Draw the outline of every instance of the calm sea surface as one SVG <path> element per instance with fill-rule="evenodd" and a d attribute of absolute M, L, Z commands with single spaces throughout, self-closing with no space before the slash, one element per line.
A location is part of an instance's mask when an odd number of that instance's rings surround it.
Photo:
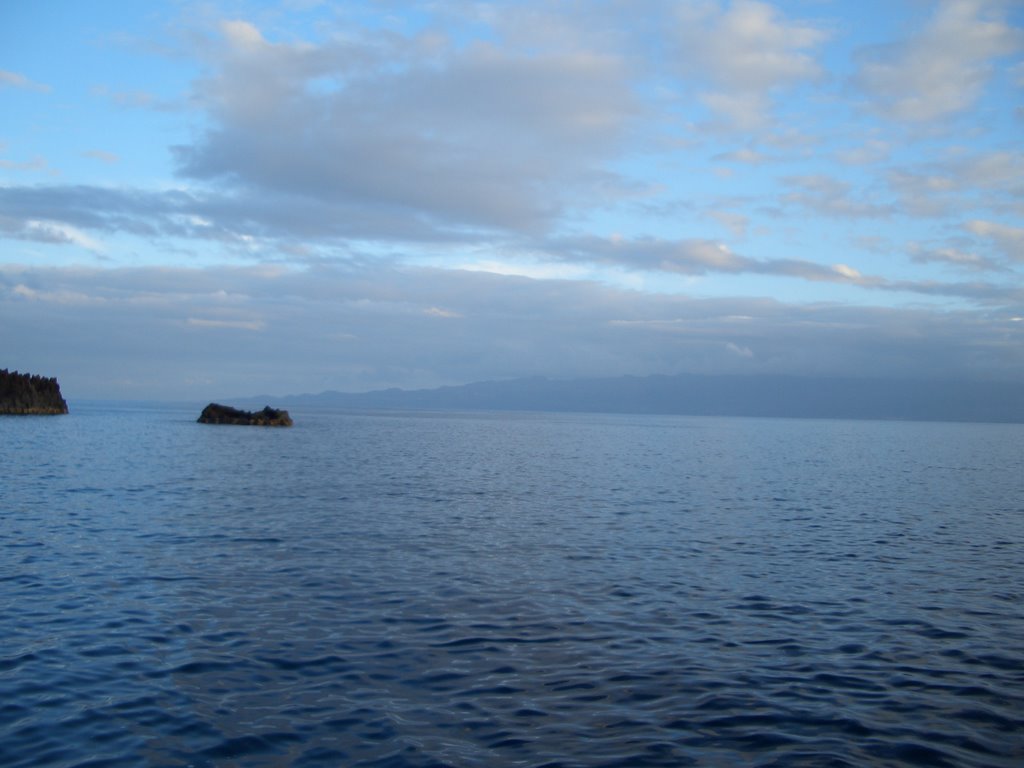
<path fill-rule="evenodd" d="M 398 415 L 293 410 L 292 430 L 194 424 L 198 410 L 74 405 L 71 416 L 0 419 L 0 766 L 1008 766 L 1024 766 L 1024 426 L 536 414 Z"/>

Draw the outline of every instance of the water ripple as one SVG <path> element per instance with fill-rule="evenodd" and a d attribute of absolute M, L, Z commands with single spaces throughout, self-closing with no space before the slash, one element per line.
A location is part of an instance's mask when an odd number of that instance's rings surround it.
<path fill-rule="evenodd" d="M 72 433 L 20 436 L 18 421 L 0 444 L 5 480 L 0 540 L 0 764 L 7 766 L 530 766 L 1018 766 L 1024 762 L 1024 581 L 1019 474 L 998 470 L 1019 464 L 1020 430 L 976 425 L 918 425 L 587 417 L 309 415 L 285 435 L 199 429 L 181 412 L 138 409 L 71 416 Z"/>

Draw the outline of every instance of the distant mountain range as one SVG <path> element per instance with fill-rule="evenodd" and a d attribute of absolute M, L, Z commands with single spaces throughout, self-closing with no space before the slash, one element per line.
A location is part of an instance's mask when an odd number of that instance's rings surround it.
<path fill-rule="evenodd" d="M 293 407 L 311 406 L 350 409 L 396 410 L 492 410 L 817 418 L 999 422 L 1024 423 L 1024 384 L 1011 382 L 898 380 L 780 376 L 700 375 L 655 375 L 565 380 L 529 378 L 415 390 L 390 389 L 363 393 L 328 392 L 277 397 L 265 396 L 241 399 L 234 402 Z"/>

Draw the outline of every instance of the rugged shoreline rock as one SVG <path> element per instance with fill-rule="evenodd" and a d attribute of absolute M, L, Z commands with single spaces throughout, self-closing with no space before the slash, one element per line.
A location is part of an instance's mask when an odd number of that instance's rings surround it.
<path fill-rule="evenodd" d="M 197 422 L 207 424 L 252 425 L 257 426 L 292 426 L 292 419 L 286 410 L 271 409 L 268 405 L 262 411 L 250 412 L 215 403 L 209 403 L 203 410 Z"/>
<path fill-rule="evenodd" d="M 0 369 L 0 415 L 59 415 L 68 413 L 68 406 L 61 394 L 59 385 L 56 379 L 4 369 Z"/>

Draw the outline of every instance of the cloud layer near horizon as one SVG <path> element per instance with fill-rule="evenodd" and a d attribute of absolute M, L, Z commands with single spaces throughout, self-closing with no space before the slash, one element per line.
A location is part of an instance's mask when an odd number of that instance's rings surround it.
<path fill-rule="evenodd" d="M 2 363 L 63 374 L 88 395 L 183 396 L 213 388 L 232 393 L 438 385 L 490 378 L 702 371 L 1024 379 L 1024 153 L 1021 148 L 1024 35 L 1020 7 L 1001 0 L 946 0 L 897 6 L 898 27 L 886 25 L 892 4 L 864 5 L 860 17 L 830 5 L 749 0 L 622 3 L 539 0 L 518 4 L 450 2 L 290 6 L 270 2 L 165 9 L 160 28 L 131 27 L 130 19 L 105 20 L 140 61 L 165 61 L 178 79 L 140 84 L 21 69 L 17 57 L 0 63 L 0 98 L 25 107 L 25 124 L 0 137 L 0 313 L 9 332 Z M 100 129 L 40 141 L 30 127 L 77 87 Z M 156 156 L 168 175 L 156 182 L 129 169 Z M 163 140 L 138 148 L 139 132 L 149 125 Z M 103 48 L 79 55 L 99 72 Z"/>
<path fill-rule="evenodd" d="M 131 398 L 165 398 L 266 393 L 285 394 L 343 387 L 353 392 L 390 386 L 426 387 L 491 378 L 530 376 L 612 376 L 630 372 L 758 373 L 916 378 L 1019 378 L 1024 359 L 1019 341 L 1019 321 L 1000 319 L 998 311 L 972 310 L 939 313 L 923 308 L 871 308 L 830 304 L 791 305 L 768 298 L 694 299 L 676 295 L 642 293 L 579 280 L 544 280 L 471 271 L 370 265 L 341 269 L 333 265 L 297 271 L 277 267 L 0 269 L 0 323 L 15 331 L 4 344 L 9 355 L 34 369 L 49 370 L 59 360 L 64 380 L 79 397 L 100 397 L 112 389 Z M 101 349 L 109 345 L 122 356 L 115 367 Z"/>

